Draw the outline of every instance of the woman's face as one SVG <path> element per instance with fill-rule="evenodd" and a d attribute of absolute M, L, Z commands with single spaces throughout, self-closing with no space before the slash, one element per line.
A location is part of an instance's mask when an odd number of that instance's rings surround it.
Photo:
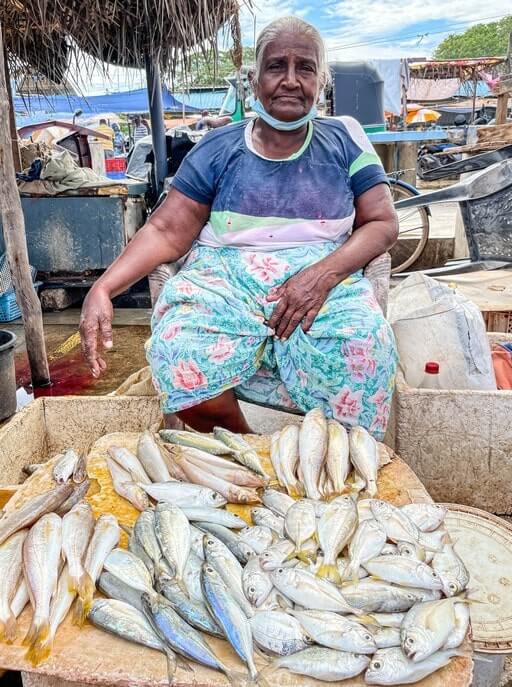
<path fill-rule="evenodd" d="M 289 33 L 282 33 L 277 39 L 269 43 L 264 51 L 261 70 L 258 83 L 254 88 L 255 95 L 260 101 L 267 112 L 277 119 L 283 121 L 294 121 L 307 114 L 316 102 L 319 90 L 318 57 L 317 51 L 311 40 L 307 37 Z"/>

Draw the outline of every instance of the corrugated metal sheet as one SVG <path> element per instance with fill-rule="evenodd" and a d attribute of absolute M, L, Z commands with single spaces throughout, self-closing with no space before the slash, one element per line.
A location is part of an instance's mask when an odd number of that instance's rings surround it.
<path fill-rule="evenodd" d="M 211 110 L 218 110 L 220 109 L 226 94 L 227 90 L 206 90 L 204 91 L 186 93 L 174 93 L 176 99 L 186 105 L 200 110 L 204 109 Z"/>

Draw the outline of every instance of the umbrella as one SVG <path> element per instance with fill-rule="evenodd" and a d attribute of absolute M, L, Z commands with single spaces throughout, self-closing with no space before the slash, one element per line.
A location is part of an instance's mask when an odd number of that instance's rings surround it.
<path fill-rule="evenodd" d="M 434 122 L 438 120 L 442 115 L 436 111 L 430 109 L 424 108 L 418 108 L 417 110 L 415 106 L 411 111 L 408 106 L 408 112 L 406 118 L 406 123 L 409 124 L 421 123 Z"/>

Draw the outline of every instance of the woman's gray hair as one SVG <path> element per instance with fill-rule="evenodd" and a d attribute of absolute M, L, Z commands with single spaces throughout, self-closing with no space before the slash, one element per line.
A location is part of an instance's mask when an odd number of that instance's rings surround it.
<path fill-rule="evenodd" d="M 327 62 L 325 45 L 322 37 L 318 30 L 312 25 L 305 21 L 295 16 L 286 16 L 275 20 L 266 26 L 260 33 L 256 42 L 255 51 L 255 67 L 252 79 L 253 83 L 257 84 L 261 72 L 264 52 L 269 43 L 275 40 L 283 33 L 289 33 L 307 37 L 312 40 L 317 52 L 318 60 L 319 91 L 328 83 L 330 82 L 331 76 Z"/>

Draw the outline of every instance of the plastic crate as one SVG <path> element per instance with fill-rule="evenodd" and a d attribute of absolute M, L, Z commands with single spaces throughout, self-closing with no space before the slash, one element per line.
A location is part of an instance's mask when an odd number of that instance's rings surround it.
<path fill-rule="evenodd" d="M 111 158 L 105 159 L 105 169 L 107 173 L 120 173 L 118 172 L 124 173 L 126 170 L 126 157 L 118 157 L 116 158 Z"/>
<path fill-rule="evenodd" d="M 122 180 L 126 179 L 126 175 L 125 172 L 122 172 L 117 171 L 113 172 L 106 172 L 106 176 L 110 179 L 117 180 Z"/>
<path fill-rule="evenodd" d="M 21 312 L 16 300 L 16 298 L 14 290 L 9 290 L 0 296 L 0 322 L 9 322 L 21 317 Z"/>

